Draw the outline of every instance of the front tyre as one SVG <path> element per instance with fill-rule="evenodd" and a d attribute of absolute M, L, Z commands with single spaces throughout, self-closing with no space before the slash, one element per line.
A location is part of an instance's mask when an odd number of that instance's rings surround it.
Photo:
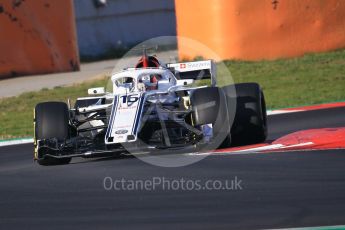
<path fill-rule="evenodd" d="M 55 138 L 59 141 L 63 141 L 69 138 L 69 129 L 68 125 L 69 121 L 69 112 L 66 103 L 60 102 L 44 102 L 36 105 L 34 112 L 34 121 L 35 143 L 35 157 L 40 165 L 51 165 L 68 164 L 71 160 L 71 158 L 62 158 L 58 159 L 50 157 L 44 156 L 50 152 L 40 153 L 37 147 L 37 140 L 41 140 Z"/>
<path fill-rule="evenodd" d="M 208 124 L 212 124 L 212 131 L 213 135 L 212 139 L 210 143 L 206 143 L 206 149 L 210 149 L 223 148 L 230 147 L 231 144 L 230 127 L 228 116 L 227 104 L 226 99 L 223 92 L 220 88 L 216 87 L 209 87 L 205 88 L 200 88 L 193 91 L 191 95 L 192 116 L 193 126 L 200 126 Z"/>

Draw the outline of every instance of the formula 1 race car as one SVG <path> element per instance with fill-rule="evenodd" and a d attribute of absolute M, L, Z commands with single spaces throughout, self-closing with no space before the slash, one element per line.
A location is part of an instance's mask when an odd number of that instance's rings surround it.
<path fill-rule="evenodd" d="M 134 153 L 138 151 L 163 151 L 181 149 L 192 151 L 202 151 L 239 145 L 259 143 L 265 141 L 267 134 L 266 109 L 264 95 L 259 85 L 255 83 L 245 83 L 229 85 L 221 87 L 217 87 L 215 63 L 211 60 L 167 64 L 163 64 L 154 56 L 148 56 L 145 51 L 135 67 L 127 68 L 111 76 L 112 86 L 112 92 L 105 92 L 105 88 L 93 88 L 88 90 L 90 97 L 78 98 L 73 107 L 69 103 L 59 102 L 44 102 L 36 105 L 34 115 L 35 136 L 34 141 L 35 149 L 34 158 L 40 165 L 66 164 L 70 162 L 72 157 L 94 157 L 117 153 Z M 211 84 L 203 86 L 195 86 L 195 81 L 201 79 L 210 79 Z"/>

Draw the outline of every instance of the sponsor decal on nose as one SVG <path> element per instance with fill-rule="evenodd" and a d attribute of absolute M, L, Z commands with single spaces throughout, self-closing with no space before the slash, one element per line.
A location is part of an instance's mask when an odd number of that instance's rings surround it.
<path fill-rule="evenodd" d="M 128 130 L 118 130 L 114 133 L 117 134 L 124 134 L 128 132 Z"/>

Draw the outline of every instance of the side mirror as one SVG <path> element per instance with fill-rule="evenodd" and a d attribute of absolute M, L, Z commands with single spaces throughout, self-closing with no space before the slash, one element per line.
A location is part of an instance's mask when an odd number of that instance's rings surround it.
<path fill-rule="evenodd" d="M 176 85 L 180 86 L 189 85 L 194 83 L 194 80 L 192 79 L 186 79 L 182 80 L 177 80 Z"/>
<path fill-rule="evenodd" d="M 105 94 L 105 88 L 103 87 L 98 87 L 96 88 L 92 88 L 88 89 L 88 94 L 91 95 L 96 95 Z"/>

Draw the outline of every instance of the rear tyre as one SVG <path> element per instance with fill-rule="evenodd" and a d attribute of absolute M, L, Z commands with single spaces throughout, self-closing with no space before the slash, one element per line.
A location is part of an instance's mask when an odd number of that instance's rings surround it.
<path fill-rule="evenodd" d="M 69 138 L 69 129 L 68 125 L 69 119 L 69 113 L 68 108 L 66 104 L 62 102 L 44 102 L 36 105 L 35 110 L 35 144 L 37 140 L 41 140 L 46 139 L 55 138 L 59 141 L 63 141 Z M 36 153 L 39 155 L 37 160 L 40 165 L 47 165 L 68 164 L 71 160 L 71 158 L 63 158 L 59 159 L 46 157 L 44 155 L 50 152 L 46 152 L 42 153 Z M 37 149 L 34 151 L 38 151 Z"/>
<path fill-rule="evenodd" d="M 257 83 L 243 83 L 239 84 L 235 84 L 236 94 L 236 112 L 231 130 L 231 133 L 233 145 L 243 145 L 260 143 L 265 141 L 267 137 L 267 120 L 266 107 L 264 95 L 260 87 Z M 229 101 L 234 100 L 233 95 L 227 94 L 227 100 Z M 222 89 L 226 90 L 228 86 L 227 86 Z"/>
<path fill-rule="evenodd" d="M 203 146 L 202 148 L 212 149 L 221 147 L 223 148 L 231 146 L 230 126 L 228 116 L 226 99 L 221 89 L 217 87 L 209 87 L 207 88 L 202 88 L 194 90 L 191 95 L 190 99 L 192 107 L 192 120 L 194 126 L 199 126 L 207 124 L 212 124 L 213 137 L 211 141 L 207 146 Z M 201 148 L 200 146 L 197 147 Z"/>

